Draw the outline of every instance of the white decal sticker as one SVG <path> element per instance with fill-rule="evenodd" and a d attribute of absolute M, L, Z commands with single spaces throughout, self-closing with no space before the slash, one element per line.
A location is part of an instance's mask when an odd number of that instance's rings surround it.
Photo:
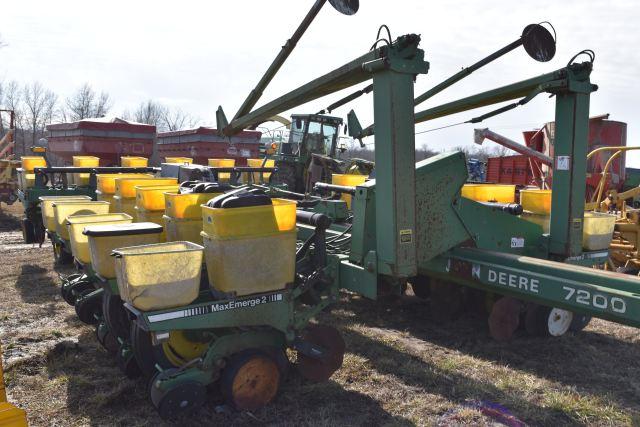
<path fill-rule="evenodd" d="M 570 156 L 558 156 L 556 159 L 556 170 L 562 170 L 566 171 L 570 170 Z"/>
<path fill-rule="evenodd" d="M 525 244 L 525 239 L 522 237 L 512 237 L 511 240 L 511 248 L 523 248 Z"/>

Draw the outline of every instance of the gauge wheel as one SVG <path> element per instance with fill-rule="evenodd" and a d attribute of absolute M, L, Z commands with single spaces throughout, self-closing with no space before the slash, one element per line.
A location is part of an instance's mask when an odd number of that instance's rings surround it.
<path fill-rule="evenodd" d="M 97 340 L 106 351 L 111 355 L 115 356 L 119 348 L 119 344 L 117 340 L 112 333 L 105 324 L 104 322 L 101 322 L 96 325 L 95 331 Z"/>
<path fill-rule="evenodd" d="M 277 363 L 270 354 L 260 349 L 248 349 L 231 356 L 222 373 L 220 383 L 221 391 L 228 404 L 240 411 L 254 411 L 269 404 L 276 396 L 280 385 L 281 377 L 280 370 Z"/>
<path fill-rule="evenodd" d="M 525 315 L 525 328 L 528 333 L 533 336 L 552 337 L 558 337 L 564 335 L 569 329 L 573 319 L 573 313 L 567 310 L 539 305 L 533 304 L 529 306 Z"/>
<path fill-rule="evenodd" d="M 569 328 L 571 331 L 576 332 L 582 331 L 590 323 L 592 316 L 590 315 L 577 313 L 573 313 L 573 319 Z"/>
<path fill-rule="evenodd" d="M 130 328 L 130 338 L 136 360 L 141 369 L 142 373 L 147 377 L 152 375 L 157 371 L 156 364 L 162 369 L 177 368 L 198 357 L 202 357 L 209 347 L 210 344 L 191 340 L 185 332 L 181 331 L 170 331 L 168 340 L 158 345 L 153 345 L 150 332 L 146 331 L 139 326 L 137 321 L 132 321 Z"/>

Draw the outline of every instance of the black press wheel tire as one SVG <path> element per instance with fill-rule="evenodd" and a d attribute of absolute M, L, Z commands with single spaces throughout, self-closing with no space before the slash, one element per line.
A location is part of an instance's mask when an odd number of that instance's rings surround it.
<path fill-rule="evenodd" d="M 153 346 L 150 332 L 146 331 L 139 326 L 137 320 L 132 320 L 130 327 L 130 337 L 133 354 L 143 376 L 147 379 L 157 373 L 156 364 L 160 366 L 163 370 L 165 369 L 176 368 L 166 357 L 161 345 Z"/>
<path fill-rule="evenodd" d="M 96 291 L 94 289 L 86 289 L 79 294 L 74 305 L 76 313 L 79 319 L 84 323 L 93 325 L 97 324 L 101 309 L 101 300 L 98 298 L 93 298 L 89 295 Z"/>
<path fill-rule="evenodd" d="M 205 403 L 207 389 L 203 384 L 196 381 L 187 381 L 181 382 L 168 389 L 162 390 L 155 386 L 157 381 L 168 375 L 173 375 L 177 370 L 171 369 L 166 371 L 160 372 L 154 375 L 150 382 L 150 398 L 160 417 L 166 420 L 178 420 L 186 414 L 195 410 Z"/>
<path fill-rule="evenodd" d="M 74 306 L 77 300 L 81 294 L 88 290 L 91 291 L 96 290 L 92 282 L 88 280 L 79 278 L 72 282 L 64 283 L 61 290 L 61 294 L 64 300 L 70 305 Z"/>

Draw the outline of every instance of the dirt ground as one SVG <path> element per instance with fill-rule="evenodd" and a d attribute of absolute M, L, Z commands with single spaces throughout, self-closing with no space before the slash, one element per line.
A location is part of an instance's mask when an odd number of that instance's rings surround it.
<path fill-rule="evenodd" d="M 250 424 L 305 425 L 498 425 L 487 416 L 488 411 L 500 412 L 503 424 L 517 425 L 518 420 L 531 425 L 640 425 L 640 331 L 597 319 L 585 331 L 553 340 L 520 336 L 505 345 L 489 339 L 485 320 L 469 315 L 443 326 L 433 323 L 426 303 L 410 295 L 391 305 L 345 295 L 336 309 L 319 319 L 340 328 L 347 344 L 344 366 L 325 384 L 311 384 L 292 372 L 272 405 L 254 413 L 233 413 L 216 404 L 214 396 L 203 409 L 175 425 Z M 119 425 L 163 425 L 147 398 L 145 382 L 126 379 L 95 339 L 94 329 L 78 321 L 74 310 L 60 298 L 58 274 L 71 272 L 54 269 L 51 245 L 22 245 L 18 219 L 19 207 L 4 208 L 0 216 L 0 334 L 9 400 L 26 410 L 32 426 Z"/>

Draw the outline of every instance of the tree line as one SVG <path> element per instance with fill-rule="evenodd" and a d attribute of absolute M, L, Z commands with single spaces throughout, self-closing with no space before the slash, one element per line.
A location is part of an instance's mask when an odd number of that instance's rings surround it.
<path fill-rule="evenodd" d="M 107 92 L 97 91 L 88 83 L 84 83 L 68 97 L 62 98 L 39 82 L 23 84 L 14 80 L 0 83 L 0 109 L 14 110 L 15 114 L 15 129 L 14 138 L 16 142 L 14 152 L 18 155 L 29 152 L 29 147 L 45 136 L 46 126 L 53 123 L 72 122 L 88 118 L 96 118 L 115 115 L 123 119 L 156 126 L 159 132 L 190 128 L 200 125 L 200 120 L 178 108 L 170 107 L 152 99 L 142 102 L 132 110 L 126 110 L 117 115 L 113 111 L 113 100 Z M 9 129 L 9 114 L 0 114 L 0 138 Z"/>

